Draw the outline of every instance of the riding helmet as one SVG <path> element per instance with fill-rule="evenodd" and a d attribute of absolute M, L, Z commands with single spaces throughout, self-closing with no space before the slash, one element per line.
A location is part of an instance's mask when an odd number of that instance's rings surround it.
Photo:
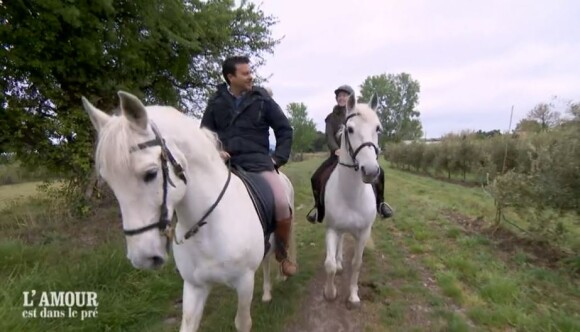
<path fill-rule="evenodd" d="M 339 92 L 345 92 L 351 95 L 354 95 L 355 93 L 353 89 L 348 85 L 342 85 L 339 87 L 334 91 L 335 95 L 336 96 L 337 96 Z"/>

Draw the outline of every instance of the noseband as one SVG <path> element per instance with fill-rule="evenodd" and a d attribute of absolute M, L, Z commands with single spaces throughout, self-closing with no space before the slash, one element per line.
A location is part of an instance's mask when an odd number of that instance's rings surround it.
<path fill-rule="evenodd" d="M 155 138 L 151 140 L 137 145 L 130 148 L 130 153 L 145 149 L 150 147 L 161 146 L 161 156 L 160 154 L 163 180 L 162 186 L 163 190 L 163 200 L 160 208 L 161 210 L 159 221 L 137 229 L 128 230 L 124 229 L 124 234 L 128 236 L 137 235 L 156 228 L 162 231 L 170 239 L 172 229 L 168 214 L 167 203 L 168 184 L 175 187 L 169 176 L 167 161 L 172 165 L 175 174 L 187 185 L 187 180 L 185 176 L 183 168 L 176 160 L 166 145 L 164 140 L 161 136 L 157 127 L 153 122 L 150 122 Z M 222 198 L 229 184 L 231 176 L 231 170 L 228 166 L 228 178 L 223 188 L 216 201 L 196 224 L 185 234 L 184 238 L 187 239 L 198 232 L 200 227 L 206 224 L 205 220 L 218 204 Z"/>
<path fill-rule="evenodd" d="M 353 150 L 348 131 L 346 125 L 349 119 L 350 119 L 361 114 L 357 112 L 350 115 L 346 117 L 344 124 L 344 130 L 345 140 L 347 147 L 349 155 L 354 163 L 352 164 L 347 164 L 339 162 L 340 165 L 347 167 L 352 168 L 356 171 L 358 171 L 360 167 L 357 159 L 356 158 L 359 152 L 365 147 L 370 147 L 374 148 L 377 159 L 378 159 L 379 149 L 374 143 L 369 141 L 363 143 L 354 150 Z"/>

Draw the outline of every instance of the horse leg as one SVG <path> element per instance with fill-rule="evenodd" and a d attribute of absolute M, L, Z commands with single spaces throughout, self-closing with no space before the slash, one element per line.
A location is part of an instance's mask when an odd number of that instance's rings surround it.
<path fill-rule="evenodd" d="M 337 247 L 336 258 L 337 269 L 336 273 L 337 275 L 341 275 L 343 271 L 343 250 L 344 234 L 340 234 Z"/>
<path fill-rule="evenodd" d="M 202 287 L 193 285 L 184 281 L 182 311 L 182 320 L 180 332 L 190 332 L 198 330 L 203 312 L 206 301 L 211 289 L 211 286 Z"/>
<path fill-rule="evenodd" d="M 281 282 L 285 281 L 289 278 L 283 274 L 281 270 L 282 269 L 276 269 L 278 270 L 277 274 L 277 278 L 276 279 Z"/>
<path fill-rule="evenodd" d="M 353 257 L 352 262 L 352 271 L 350 283 L 350 295 L 348 299 L 347 305 L 349 309 L 356 308 L 360 307 L 360 299 L 358 295 L 358 281 L 362 264 L 363 253 L 367 242 L 370 236 L 371 232 L 371 227 L 369 227 L 361 232 L 356 239 L 356 243 Z"/>
<path fill-rule="evenodd" d="M 325 288 L 323 293 L 326 300 L 331 301 L 335 300 L 337 296 L 337 292 L 334 280 L 337 268 L 336 260 L 337 250 L 340 235 L 332 228 L 327 228 L 326 235 L 326 246 L 327 250 L 325 263 L 325 267 L 327 275 Z"/>
<path fill-rule="evenodd" d="M 250 271 L 239 277 L 235 284 L 235 287 L 237 291 L 238 299 L 238 306 L 236 315 L 235 320 L 235 324 L 237 331 L 247 332 L 251 330 L 252 325 L 252 321 L 250 312 L 252 299 L 253 295 L 254 285 L 254 271 Z"/>
<path fill-rule="evenodd" d="M 262 301 L 265 302 L 270 302 L 272 298 L 271 291 L 272 286 L 271 281 L 270 270 L 271 272 L 270 266 L 271 268 L 271 254 L 273 251 L 271 248 L 268 253 L 266 253 L 265 257 L 264 257 L 262 265 L 263 275 L 263 292 Z"/>
<path fill-rule="evenodd" d="M 283 274 L 281 269 L 277 267 L 276 280 L 279 282 L 283 282 L 285 281 L 289 278 Z M 271 248 L 269 254 L 267 255 L 271 257 L 271 255 L 277 250 L 276 247 L 278 245 L 276 240 L 275 239 L 273 234 L 270 240 L 271 244 Z M 271 258 L 268 264 L 272 265 L 271 264 Z M 288 250 L 289 255 L 290 255 L 290 251 Z M 277 260 L 275 264 L 278 264 Z"/>

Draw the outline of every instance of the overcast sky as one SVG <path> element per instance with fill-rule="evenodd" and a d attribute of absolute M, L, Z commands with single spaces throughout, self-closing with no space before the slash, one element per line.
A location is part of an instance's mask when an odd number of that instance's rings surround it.
<path fill-rule="evenodd" d="M 273 29 L 274 38 L 285 37 L 258 73 L 263 76 L 272 75 L 267 85 L 273 89 L 275 99 L 284 110 L 289 102 L 304 102 L 320 131 L 324 128 L 324 118 L 331 110 L 335 102 L 333 91 L 340 84 L 349 84 L 358 92 L 362 83 L 367 76 L 385 73 L 408 73 L 421 84 L 418 109 L 424 130 L 429 138 L 464 129 L 508 130 L 510 108 L 514 105 L 514 124 L 539 102 L 549 102 L 552 96 L 557 95 L 566 100 L 580 101 L 580 1 L 530 1 L 520 0 L 464 1 L 460 0 L 366 1 L 267 0 L 258 2 L 265 13 L 275 15 L 280 21 Z"/>

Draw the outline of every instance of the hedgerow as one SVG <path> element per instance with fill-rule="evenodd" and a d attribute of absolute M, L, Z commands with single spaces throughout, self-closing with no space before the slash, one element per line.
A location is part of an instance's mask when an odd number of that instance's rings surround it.
<path fill-rule="evenodd" d="M 470 133 L 452 134 L 446 136 L 440 141 L 431 143 L 421 142 L 390 144 L 384 149 L 384 156 L 391 163 L 392 167 L 424 173 L 434 176 L 452 178 L 452 175 L 461 177 L 464 181 L 475 182 L 482 186 L 495 200 L 497 209 L 496 220 L 497 225 L 502 221 L 503 212 L 507 209 L 514 211 L 529 222 L 528 232 L 541 237 L 549 236 L 556 238 L 566 232 L 566 226 L 559 217 L 566 214 L 580 215 L 580 125 L 576 122 L 553 130 L 532 134 L 505 134 L 492 137 L 482 138 Z"/>

